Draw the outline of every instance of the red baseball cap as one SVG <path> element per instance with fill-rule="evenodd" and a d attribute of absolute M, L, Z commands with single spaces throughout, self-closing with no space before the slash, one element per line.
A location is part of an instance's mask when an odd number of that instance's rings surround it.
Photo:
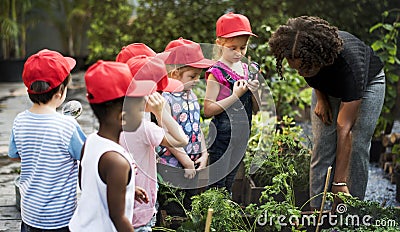
<path fill-rule="evenodd" d="M 146 45 L 142 43 L 133 43 L 123 47 L 117 56 L 116 59 L 117 62 L 121 62 L 125 63 L 131 58 L 138 55 L 144 55 L 152 57 L 156 55 L 156 54 L 151 48 Z"/>
<path fill-rule="evenodd" d="M 22 75 L 23 82 L 28 89 L 28 93 L 33 94 L 38 94 L 45 93 L 59 86 L 67 77 L 75 66 L 76 62 L 73 58 L 69 57 L 65 57 L 58 52 L 46 49 L 44 49 L 29 57 L 25 63 Z M 37 81 L 47 82 L 50 86 L 47 90 L 40 92 L 34 92 L 31 88 L 32 83 Z"/>
<path fill-rule="evenodd" d="M 181 36 L 179 39 L 171 41 L 165 48 L 165 52 L 168 52 L 169 54 L 165 61 L 165 64 L 171 64 L 189 66 L 197 68 L 208 68 L 217 62 L 215 61 L 204 58 L 204 56 L 200 45 L 197 43 L 190 40 L 184 39 Z"/>
<path fill-rule="evenodd" d="M 134 80 L 127 64 L 121 62 L 107 61 L 99 60 L 89 68 L 85 74 L 85 80 L 87 92 L 87 96 L 89 103 L 102 103 L 126 96 L 129 97 L 141 97 L 149 95 L 155 91 L 155 82 L 149 80 L 145 81 L 140 81 Z"/>
<path fill-rule="evenodd" d="M 167 71 L 163 60 L 157 57 L 150 57 L 143 55 L 133 57 L 126 62 L 135 80 L 151 80 L 157 83 L 157 91 L 170 92 L 179 92 L 183 90 L 183 83 L 179 81 L 174 79 L 168 78 Z"/>
<path fill-rule="evenodd" d="M 216 36 L 218 37 L 229 38 L 242 35 L 247 35 L 258 36 L 252 33 L 252 32 L 250 23 L 247 17 L 243 15 L 231 12 L 221 16 L 217 21 L 216 24 Z"/>

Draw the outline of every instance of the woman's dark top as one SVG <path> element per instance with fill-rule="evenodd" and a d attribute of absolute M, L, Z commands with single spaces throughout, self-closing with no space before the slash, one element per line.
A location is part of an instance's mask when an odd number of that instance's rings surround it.
<path fill-rule="evenodd" d="M 355 36 L 345 31 L 339 31 L 339 37 L 344 41 L 343 49 L 335 60 L 333 64 L 322 68 L 316 76 L 305 78 L 305 79 L 309 86 L 318 90 L 328 95 L 339 98 L 344 102 L 348 102 L 361 99 L 368 83 L 380 72 L 383 67 L 383 64 L 371 48 Z"/>

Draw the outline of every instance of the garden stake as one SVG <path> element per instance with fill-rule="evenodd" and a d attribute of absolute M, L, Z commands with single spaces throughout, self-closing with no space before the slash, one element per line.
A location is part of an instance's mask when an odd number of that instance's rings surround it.
<path fill-rule="evenodd" d="M 208 211 L 207 217 L 206 219 L 205 232 L 209 232 L 210 231 L 210 227 L 212 220 L 213 209 L 211 208 L 209 208 Z"/>
<path fill-rule="evenodd" d="M 323 196 L 321 204 L 321 206 L 317 223 L 316 232 L 320 231 L 319 230 L 319 224 L 322 216 L 324 205 L 326 198 L 327 191 L 330 178 L 331 172 L 332 167 L 330 166 L 327 171 L 327 174 L 325 183 Z"/>

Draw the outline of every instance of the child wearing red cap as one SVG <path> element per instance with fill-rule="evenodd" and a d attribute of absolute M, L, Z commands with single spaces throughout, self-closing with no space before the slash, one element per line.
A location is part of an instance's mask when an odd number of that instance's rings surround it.
<path fill-rule="evenodd" d="M 163 149 L 164 152 L 160 155 L 160 163 L 174 167 L 185 168 L 185 175 L 188 179 L 170 176 L 173 184 L 178 187 L 186 188 L 185 203 L 185 207 L 190 208 L 190 198 L 196 194 L 198 186 L 197 179 L 189 180 L 195 177 L 196 173 L 194 169 L 200 170 L 206 167 L 208 159 L 208 155 L 204 138 L 200 128 L 200 106 L 197 97 L 191 89 L 198 83 L 202 69 L 211 67 L 215 62 L 205 58 L 200 45 L 192 41 L 181 38 L 170 42 L 165 48 L 165 52 L 168 56 L 165 61 L 168 69 L 170 79 L 180 80 L 184 86 L 183 91 L 171 93 L 164 92 L 163 96 L 166 100 L 168 104 L 168 110 L 186 134 L 188 144 L 183 149 L 171 148 Z M 164 179 L 168 180 L 168 176 Z"/>
<path fill-rule="evenodd" d="M 131 58 L 136 56 L 143 55 L 147 56 L 152 57 L 156 56 L 156 53 L 149 47 L 146 44 L 142 43 L 133 43 L 126 46 L 122 47 L 121 51 L 118 54 L 116 58 L 116 61 L 125 63 Z"/>
<path fill-rule="evenodd" d="M 120 143 L 126 150 L 132 154 L 137 166 L 137 174 L 135 178 L 136 186 L 141 192 L 136 191 L 135 195 L 134 210 L 132 222 L 135 231 L 152 231 L 151 227 L 155 226 L 157 209 L 157 193 L 158 189 L 157 182 L 157 171 L 156 167 L 157 159 L 155 151 L 155 147 L 161 145 L 171 147 L 180 147 L 187 144 L 187 140 L 183 131 L 179 127 L 168 111 L 164 110 L 165 100 L 157 91 L 149 96 L 146 102 L 145 111 L 153 113 L 158 121 L 158 126 L 154 123 L 147 120 L 143 120 L 138 129 L 134 132 L 122 131 L 120 138 Z M 177 81 L 162 82 L 162 78 L 167 78 L 167 72 L 163 61 L 155 57 L 151 57 L 140 55 L 127 60 L 127 63 L 135 80 L 152 80 L 158 82 L 157 90 L 161 91 L 170 90 L 183 90 L 183 85 Z"/>
<path fill-rule="evenodd" d="M 55 51 L 44 49 L 29 57 L 25 63 L 22 78 L 28 92 L 29 97 L 33 104 L 31 108 L 17 115 L 14 121 L 9 146 L 9 157 L 21 160 L 20 188 L 21 196 L 21 231 L 68 231 L 68 224 L 75 210 L 77 197 L 76 185 L 78 176 L 78 161 L 81 157 L 81 149 L 86 137 L 78 123 L 74 118 L 57 113 L 56 109 L 64 102 L 67 92 L 67 86 L 71 78 L 70 72 L 76 64 L 75 60 L 69 57 L 65 57 Z"/>
<path fill-rule="evenodd" d="M 94 114 L 99 119 L 99 131 L 88 136 L 84 146 L 80 166 L 79 182 L 82 191 L 79 203 L 69 225 L 70 231 L 134 231 L 131 222 L 133 214 L 133 206 L 135 187 L 135 171 L 132 157 L 119 143 L 119 137 L 122 130 L 135 131 L 140 125 L 144 107 L 144 96 L 151 94 L 154 90 L 155 83 L 151 81 L 134 81 L 129 68 L 125 63 L 106 61 L 99 61 L 88 69 L 85 75 L 85 79 L 87 90 L 87 97 Z"/>
<path fill-rule="evenodd" d="M 257 101 L 259 97 L 257 93 L 259 86 L 259 80 L 249 80 L 249 76 L 248 65 L 241 61 L 246 53 L 250 36 L 256 36 L 251 29 L 250 23 L 246 16 L 239 14 L 229 13 L 220 17 L 216 23 L 216 43 L 220 48 L 219 59 L 217 63 L 206 72 L 207 85 L 204 106 L 204 113 L 206 117 L 213 117 L 210 126 L 210 137 L 215 138 L 208 150 L 210 157 L 210 187 L 224 188 L 231 194 L 231 189 L 239 164 L 245 153 L 250 132 L 252 113 L 256 113 L 259 109 Z"/>

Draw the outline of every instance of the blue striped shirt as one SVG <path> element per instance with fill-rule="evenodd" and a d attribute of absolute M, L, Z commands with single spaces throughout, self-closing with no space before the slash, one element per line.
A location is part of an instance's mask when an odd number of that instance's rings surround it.
<path fill-rule="evenodd" d="M 23 221 L 27 224 L 34 227 L 44 229 L 54 229 L 67 227 L 76 207 L 77 193 L 76 188 L 77 184 L 78 168 L 77 160 L 80 160 L 81 149 L 86 137 L 76 120 L 69 116 L 65 116 L 58 113 L 50 114 L 34 114 L 27 110 L 19 114 L 15 118 L 10 138 L 9 155 L 12 158 L 21 158 L 21 172 L 20 181 L 21 203 L 21 216 Z"/>

